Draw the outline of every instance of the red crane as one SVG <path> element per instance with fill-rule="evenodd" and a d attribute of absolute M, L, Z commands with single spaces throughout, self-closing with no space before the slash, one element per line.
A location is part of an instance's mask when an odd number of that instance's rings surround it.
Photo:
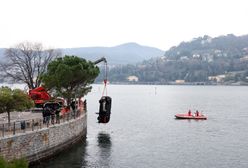
<path fill-rule="evenodd" d="M 35 106 L 38 108 L 42 108 L 44 103 L 50 100 L 51 98 L 51 97 L 44 87 L 37 87 L 37 88 L 30 90 L 29 91 L 29 96 L 30 96 L 33 101 L 34 99 Z"/>

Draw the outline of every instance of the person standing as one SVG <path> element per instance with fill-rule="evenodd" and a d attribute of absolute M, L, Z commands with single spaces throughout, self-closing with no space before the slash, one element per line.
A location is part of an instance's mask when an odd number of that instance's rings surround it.
<path fill-rule="evenodd" d="M 56 123 L 59 124 L 60 124 L 60 109 L 57 109 L 55 113 L 56 117 Z"/>
<path fill-rule="evenodd" d="M 72 110 L 72 116 L 75 118 L 76 104 L 75 100 L 73 100 L 70 105 Z"/>
<path fill-rule="evenodd" d="M 48 127 L 50 121 L 51 111 L 50 107 L 46 106 L 45 105 L 44 111 L 45 119 L 46 117 L 45 121 Z"/>
<path fill-rule="evenodd" d="M 44 106 L 42 112 L 43 120 L 43 124 L 47 123 L 46 122 L 46 110 Z"/>
<path fill-rule="evenodd" d="M 55 116 L 55 109 L 52 108 L 50 112 L 51 118 L 51 122 L 54 126 Z"/>

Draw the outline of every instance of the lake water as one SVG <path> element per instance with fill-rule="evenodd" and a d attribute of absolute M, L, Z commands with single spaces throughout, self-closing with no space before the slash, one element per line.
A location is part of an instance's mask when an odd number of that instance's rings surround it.
<path fill-rule="evenodd" d="M 42 163 L 35 167 L 50 168 L 60 168 L 64 167 L 77 168 L 83 167 L 92 168 L 158 168 L 162 167 L 177 168 L 225 168 L 230 167 L 241 168 L 248 167 L 248 128 L 248 87 L 244 86 L 165 86 L 143 85 L 112 85 L 108 86 L 108 95 L 112 97 L 112 115 L 109 124 L 97 124 L 96 113 L 98 110 L 98 101 L 102 94 L 103 85 L 93 85 L 93 91 L 86 97 L 88 105 L 88 130 L 87 139 L 75 145 L 70 149 L 54 158 Z M 193 112 L 197 110 L 201 111 L 208 116 L 208 120 L 195 121 L 193 120 L 176 120 L 173 116 L 177 113 L 186 113 L 190 108 Z"/>

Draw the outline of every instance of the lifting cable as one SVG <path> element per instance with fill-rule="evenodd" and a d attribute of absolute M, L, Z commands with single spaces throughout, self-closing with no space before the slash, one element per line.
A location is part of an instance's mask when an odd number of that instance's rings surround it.
<path fill-rule="evenodd" d="M 107 96 L 107 81 L 108 83 L 107 77 L 108 73 L 106 72 L 108 71 L 107 62 L 105 62 L 105 68 L 104 66 L 105 72 L 104 82 L 103 80 L 104 84 L 104 86 L 102 94 L 103 97 L 105 92 L 106 94 L 105 95 Z"/>
<path fill-rule="evenodd" d="M 98 123 L 108 123 L 110 119 L 111 109 L 111 104 L 112 100 L 111 97 L 107 96 L 107 92 L 108 76 L 108 69 L 107 62 L 105 59 L 105 66 L 104 68 L 105 72 L 104 79 L 103 83 L 104 81 L 104 86 L 101 99 L 99 101 L 100 105 L 99 110 L 99 114 L 98 112 L 99 116 L 96 118 L 98 119 Z"/>

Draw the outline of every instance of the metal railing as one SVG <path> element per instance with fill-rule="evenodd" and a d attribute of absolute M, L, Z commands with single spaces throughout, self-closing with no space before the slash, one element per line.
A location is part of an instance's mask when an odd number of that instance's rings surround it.
<path fill-rule="evenodd" d="M 0 124 L 0 138 L 6 137 L 7 136 L 14 135 L 31 131 L 35 131 L 44 128 L 48 128 L 51 126 L 67 122 L 71 120 L 75 119 L 79 117 L 87 111 L 84 110 L 78 110 L 74 112 L 72 111 L 68 112 L 61 115 L 52 115 L 42 118 L 44 119 L 38 118 L 34 119 L 17 121 L 8 123 L 4 123 Z"/>

